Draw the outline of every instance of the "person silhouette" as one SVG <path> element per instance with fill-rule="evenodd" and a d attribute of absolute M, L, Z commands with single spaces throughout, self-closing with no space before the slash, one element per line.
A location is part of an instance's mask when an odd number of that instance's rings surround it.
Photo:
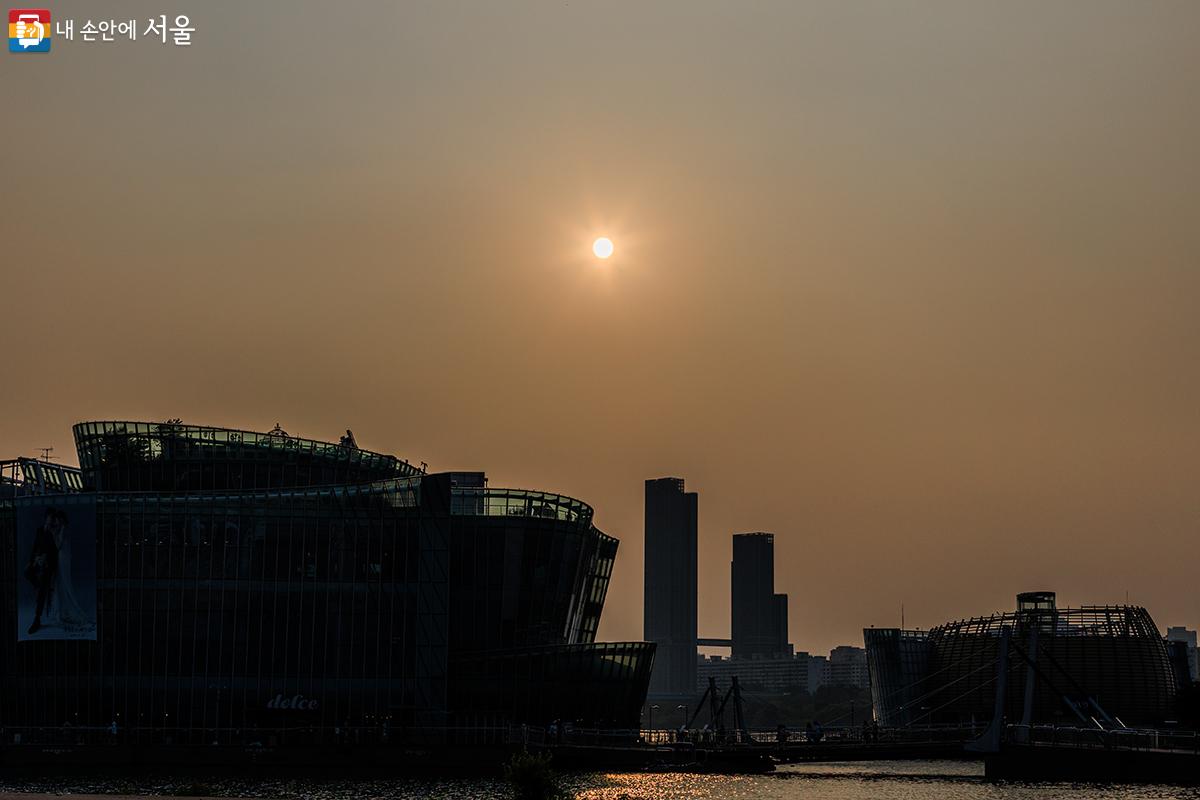
<path fill-rule="evenodd" d="M 59 567 L 59 544 L 62 528 L 66 520 L 66 514 L 50 506 L 46 511 L 44 521 L 35 534 L 28 562 L 24 571 L 24 577 L 33 585 L 36 595 L 36 602 L 33 620 L 27 631 L 29 635 L 36 633 L 42 626 L 42 617 L 52 603 Z"/>

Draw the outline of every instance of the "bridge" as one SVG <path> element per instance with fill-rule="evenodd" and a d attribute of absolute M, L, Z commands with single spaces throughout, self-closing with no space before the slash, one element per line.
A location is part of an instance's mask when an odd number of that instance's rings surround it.
<path fill-rule="evenodd" d="M 687 724 L 676 730 L 642 730 L 637 737 L 642 745 L 670 756 L 669 764 L 690 757 L 698 764 L 725 764 L 733 769 L 769 769 L 776 763 L 959 758 L 984 760 L 987 778 L 1072 779 L 1172 780 L 1200 784 L 1200 732 L 1131 727 L 1106 712 L 1096 697 L 1088 695 L 1068 671 L 1057 677 L 1038 662 L 1038 627 L 1033 627 L 1026 641 L 1013 642 L 1012 629 L 1006 625 L 1000 632 L 996 658 L 972 671 L 994 669 L 995 701 L 991 720 L 985 725 L 953 725 L 911 724 L 883 728 L 867 722 L 860 726 L 753 729 L 746 727 L 741 688 L 736 675 L 723 695 L 712 678 Z M 1039 725 L 1032 722 L 1034 687 L 1038 682 L 1051 688 L 1078 723 L 1074 725 Z M 1015 667 L 1025 667 L 1026 675 L 1022 720 L 1014 724 L 1005 717 L 1009 672 Z M 923 693 L 915 702 L 941 694 L 961 678 Z M 915 722 L 928 719 L 941 708 L 959 700 L 958 695 L 923 713 Z M 1066 690 L 1054 678 L 1068 682 Z"/>

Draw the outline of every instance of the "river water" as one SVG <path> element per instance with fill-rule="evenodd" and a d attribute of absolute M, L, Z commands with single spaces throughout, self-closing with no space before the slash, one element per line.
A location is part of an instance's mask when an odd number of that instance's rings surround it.
<path fill-rule="evenodd" d="M 577 800 L 681 800 L 731 798 L 739 800 L 1158 800 L 1169 798 L 1200 800 L 1200 788 L 1165 785 L 1126 785 L 985 783 L 981 763 L 931 761 L 927 762 L 863 762 L 846 764 L 788 765 L 769 775 L 749 776 L 626 773 L 567 775 L 563 782 Z M 506 785 L 499 781 L 474 778 L 349 780 L 217 779 L 198 783 L 194 778 L 149 777 L 128 778 L 45 777 L 16 779 L 0 774 L 0 791 L 44 792 L 48 793 L 149 795 L 201 793 L 231 797 L 286 798 L 297 800 L 412 800 L 432 798 L 451 800 L 490 800 L 512 797 Z"/>

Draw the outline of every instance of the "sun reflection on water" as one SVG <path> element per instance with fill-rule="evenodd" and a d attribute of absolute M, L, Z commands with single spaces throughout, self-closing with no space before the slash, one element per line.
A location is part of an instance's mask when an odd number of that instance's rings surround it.
<path fill-rule="evenodd" d="M 572 784 L 570 796 L 578 800 L 688 800 L 726 798 L 734 800 L 1200 800 L 1200 787 L 1063 783 L 989 783 L 984 780 L 982 765 L 977 762 L 936 761 L 932 762 L 860 762 L 841 764 L 807 764 L 783 765 L 771 775 L 733 776 L 678 773 L 612 773 L 584 776 Z"/>
<path fill-rule="evenodd" d="M 567 797 L 577 800 L 870 800 L 1200 800 L 1200 787 L 1153 785 L 986 783 L 979 762 L 936 761 L 932 762 L 867 762 L 781 765 L 773 774 L 736 776 L 688 773 L 567 773 L 559 776 Z M 0 792 L 37 792 L 51 795 L 114 794 L 129 796 L 200 796 L 280 800 L 512 800 L 513 788 L 497 777 L 462 776 L 433 778 L 412 775 L 361 779 L 302 777 L 286 778 L 261 776 L 223 777 L 209 775 L 157 773 L 116 775 L 59 774 L 55 771 L 0 775 Z"/>
<path fill-rule="evenodd" d="M 596 782 L 602 785 L 582 789 L 575 794 L 576 800 L 690 800 L 694 798 L 731 798 L 760 796 L 763 778 L 747 776 L 732 776 L 684 773 L 610 773 L 596 777 Z"/>

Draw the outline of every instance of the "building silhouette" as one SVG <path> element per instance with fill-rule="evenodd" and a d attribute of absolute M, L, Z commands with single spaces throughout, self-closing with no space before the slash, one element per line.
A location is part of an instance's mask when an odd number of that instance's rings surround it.
<path fill-rule="evenodd" d="M 927 632 L 871 628 L 863 631 L 876 722 L 889 725 L 960 724 L 991 718 L 995 706 L 1001 641 L 1009 641 L 1004 715 L 1012 722 L 1067 724 L 1086 723 L 1089 717 L 1121 719 L 1126 724 L 1159 724 L 1170 717 L 1181 682 L 1165 641 L 1146 608 L 1125 605 L 1058 608 L 1054 592 L 1019 593 L 1016 610 L 942 624 Z"/>
<path fill-rule="evenodd" d="M 433 474 L 391 455 L 366 451 L 351 441 L 321 442 L 286 435 L 171 423 L 89 422 L 74 426 L 80 469 L 22 459 L 0 463 L 0 612 L 10 634 L 0 637 L 0 717 L 7 735 L 29 744 L 50 741 L 69 723 L 72 741 L 158 745 L 297 746 L 438 744 L 478 740 L 514 725 L 546 726 L 558 720 L 623 729 L 636 727 L 653 659 L 653 644 L 594 641 L 619 542 L 593 526 L 593 509 L 582 501 L 553 493 L 488 487 L 483 472 Z M 64 548 L 56 561 L 60 583 L 45 614 L 20 601 L 45 571 L 36 549 L 51 522 L 74 552 L 70 574 Z M 54 607 L 70 587 L 79 604 L 72 617 Z"/>
<path fill-rule="evenodd" d="M 929 667 L 930 650 L 927 631 L 892 628 L 864 628 L 864 639 L 869 681 L 875 721 L 882 725 L 893 726 L 907 725 L 914 718 L 924 713 L 922 703 Z"/>
<path fill-rule="evenodd" d="M 774 535 L 763 532 L 737 534 L 733 536 L 733 558 L 731 566 L 731 626 L 732 656 L 736 659 L 787 657 L 791 655 L 791 647 L 788 642 L 788 595 L 774 593 Z"/>
<path fill-rule="evenodd" d="M 698 500 L 696 492 L 685 492 L 683 478 L 668 477 L 647 480 L 645 484 L 644 623 L 644 639 L 657 645 L 649 690 L 651 696 L 691 697 L 695 686 L 697 642 L 697 518 Z"/>
<path fill-rule="evenodd" d="M 1197 631 L 1189 629 L 1183 626 L 1172 626 L 1167 629 L 1166 641 L 1181 644 L 1187 661 L 1187 674 L 1189 679 L 1194 682 L 1200 680 L 1200 667 L 1198 667 L 1197 648 Z"/>
<path fill-rule="evenodd" d="M 790 656 L 771 658 L 741 659 L 716 655 L 698 657 L 696 692 L 698 697 L 708 687 L 710 678 L 715 680 L 719 690 L 725 692 L 730 686 L 735 675 L 744 689 L 766 694 L 780 694 L 798 691 L 812 693 L 829 684 L 831 679 L 830 660 L 827 656 L 811 655 L 806 652 L 797 652 Z M 865 672 L 859 675 L 850 675 L 851 680 L 858 680 L 859 684 L 848 684 L 865 687 L 867 683 Z"/>
<path fill-rule="evenodd" d="M 831 650 L 828 661 L 828 676 L 825 684 L 833 686 L 859 688 L 867 688 L 869 684 L 869 673 L 865 649 L 848 645 L 840 645 Z"/>

